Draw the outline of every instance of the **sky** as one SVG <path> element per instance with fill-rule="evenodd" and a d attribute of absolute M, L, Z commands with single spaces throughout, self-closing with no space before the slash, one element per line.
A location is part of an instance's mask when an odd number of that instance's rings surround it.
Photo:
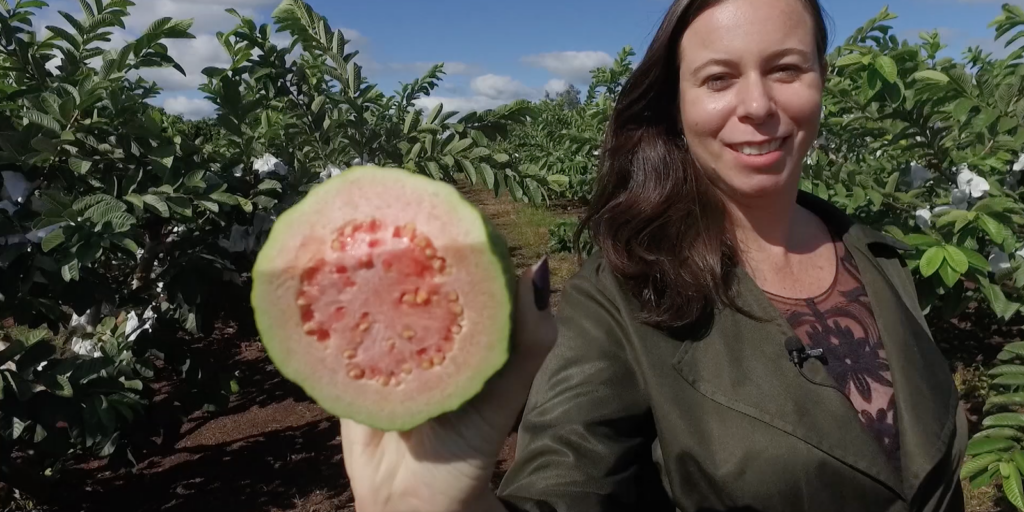
<path fill-rule="evenodd" d="M 624 46 L 632 46 L 640 59 L 671 0 L 578 0 L 309 0 L 310 5 L 351 41 L 347 51 L 358 50 L 364 76 L 388 93 L 422 74 L 432 64 L 444 62 L 446 74 L 440 87 L 420 103 L 426 109 L 442 101 L 446 110 L 468 111 L 490 108 L 518 98 L 539 99 L 545 91 L 558 92 L 573 84 L 586 91 L 590 68 L 609 64 Z M 213 34 L 233 27 L 237 20 L 223 11 L 232 7 L 260 23 L 271 23 L 270 14 L 281 0 L 135 0 L 125 33 L 117 38 L 133 38 L 156 18 L 168 16 L 178 19 L 193 18 L 195 39 L 168 42 L 170 53 L 187 70 L 187 77 L 167 68 L 146 74 L 165 90 L 153 103 L 191 119 L 212 114 L 213 108 L 196 89 L 205 79 L 200 72 L 206 66 L 227 64 L 227 58 Z M 958 56 L 965 47 L 978 45 L 997 54 L 1005 54 L 1002 43 L 993 40 L 994 31 L 987 25 L 1000 14 L 1001 0 L 820 0 L 831 19 L 833 43 L 840 43 L 855 29 L 886 7 L 899 18 L 889 22 L 900 39 L 917 40 L 920 30 L 939 30 L 951 56 Z M 67 26 L 56 10 L 81 13 L 77 0 L 50 0 L 51 7 L 41 12 L 38 29 L 47 24 Z M 287 41 L 287 35 L 277 35 L 277 42 Z"/>

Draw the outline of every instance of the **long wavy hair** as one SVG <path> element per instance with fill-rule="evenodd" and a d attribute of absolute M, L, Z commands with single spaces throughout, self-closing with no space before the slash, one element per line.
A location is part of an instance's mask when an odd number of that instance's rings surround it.
<path fill-rule="evenodd" d="M 679 44 L 684 32 L 700 13 L 724 0 L 674 0 L 645 54 L 623 87 L 606 129 L 594 192 L 575 236 L 576 245 L 587 230 L 609 268 L 624 282 L 641 307 L 639 322 L 670 329 L 694 321 L 724 305 L 738 308 L 729 291 L 739 257 L 725 204 L 717 188 L 694 160 L 685 143 L 679 102 Z M 829 42 L 826 14 L 817 0 L 802 0 L 814 20 L 818 58 L 824 64 Z"/>

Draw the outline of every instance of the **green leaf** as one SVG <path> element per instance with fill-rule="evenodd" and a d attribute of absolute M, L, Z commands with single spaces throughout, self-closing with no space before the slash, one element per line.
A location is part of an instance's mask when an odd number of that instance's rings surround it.
<path fill-rule="evenodd" d="M 1013 462 L 1019 471 L 1024 471 L 1024 453 L 1019 449 L 1012 451 L 1011 458 Z"/>
<path fill-rule="evenodd" d="M 903 241 L 908 244 L 920 247 L 934 247 L 939 245 L 943 242 L 930 235 L 914 233 L 903 237 Z"/>
<path fill-rule="evenodd" d="M 47 388 L 54 394 L 65 398 L 69 398 L 73 396 L 73 391 L 72 386 L 67 376 L 63 375 L 57 375 L 56 378 L 57 384 L 61 387 L 57 388 Z"/>
<path fill-rule="evenodd" d="M 33 443 L 39 443 L 46 438 L 47 434 L 46 430 L 41 426 L 43 425 L 36 424 L 35 433 L 33 439 Z"/>
<path fill-rule="evenodd" d="M 70 157 L 68 160 L 70 168 L 79 174 L 86 174 L 89 170 L 93 163 L 92 161 L 76 157 Z"/>
<path fill-rule="evenodd" d="M 877 55 L 874 60 L 874 65 L 886 80 L 891 83 L 895 82 L 898 78 L 898 69 L 896 63 L 889 57 L 885 55 Z"/>
<path fill-rule="evenodd" d="M 974 490 L 977 490 L 990 484 L 993 479 L 999 472 L 999 466 L 994 466 L 988 470 L 972 478 L 970 487 Z"/>
<path fill-rule="evenodd" d="M 257 187 L 258 190 L 280 190 L 282 187 L 281 183 L 275 180 L 271 179 L 264 179 Z"/>
<path fill-rule="evenodd" d="M 50 251 L 64 242 L 65 238 L 62 226 L 48 234 L 41 242 L 41 247 L 44 253 Z"/>
<path fill-rule="evenodd" d="M 201 73 L 206 76 L 213 79 L 217 79 L 229 72 L 225 69 L 211 66 L 212 67 L 206 67 L 201 70 Z"/>
<path fill-rule="evenodd" d="M 235 195 L 225 192 L 214 192 L 209 195 L 210 198 L 219 203 L 229 205 L 234 205 L 238 204 L 238 199 Z"/>
<path fill-rule="evenodd" d="M 244 198 L 240 197 L 236 197 L 238 204 L 244 212 L 249 213 L 253 212 L 253 206 L 252 202 Z"/>
<path fill-rule="evenodd" d="M 1016 465 L 1012 465 L 1010 469 L 1008 477 L 1004 477 L 1002 481 L 1004 493 L 1009 501 L 1020 510 L 1024 510 L 1024 488 L 1022 484 L 1020 471 Z"/>
<path fill-rule="evenodd" d="M 973 439 L 967 444 L 966 455 L 979 455 L 981 454 L 1008 450 L 1018 446 L 1018 444 L 1012 440 L 996 438 L 982 438 L 978 439 Z"/>
<path fill-rule="evenodd" d="M 946 285 L 948 287 L 952 288 L 959 280 L 961 274 L 952 268 L 947 260 L 939 267 L 938 272 L 941 278 Z"/>
<path fill-rule="evenodd" d="M 558 191 L 565 190 L 568 186 L 570 182 L 569 177 L 562 175 L 551 175 L 546 178 L 548 183 L 554 190 Z"/>
<path fill-rule="evenodd" d="M 992 464 L 1002 459 L 999 454 L 987 453 L 972 458 L 961 466 L 960 478 L 967 479 L 985 470 Z"/>
<path fill-rule="evenodd" d="M 945 255 L 945 259 L 949 266 L 958 273 L 961 274 L 967 271 L 969 266 L 969 262 L 966 255 L 957 247 L 949 245 L 944 245 L 943 248 Z"/>
<path fill-rule="evenodd" d="M 1006 394 L 992 396 L 987 399 L 983 410 L 986 411 L 997 407 L 1010 406 L 1015 406 L 1024 405 L 1024 393 L 1010 393 Z"/>
<path fill-rule="evenodd" d="M 43 127 L 59 135 L 63 131 L 57 121 L 50 116 L 34 110 L 28 110 L 21 113 L 29 122 Z"/>
<path fill-rule="evenodd" d="M 1012 374 L 1006 375 L 999 376 L 990 383 L 996 385 L 1016 386 L 1020 386 L 1024 385 L 1024 374 Z"/>
<path fill-rule="evenodd" d="M 61 274 L 63 278 L 67 283 L 73 280 L 77 281 L 79 278 L 79 267 L 78 260 L 76 259 L 61 267 Z"/>
<path fill-rule="evenodd" d="M 485 184 L 486 184 L 487 188 L 493 190 L 495 182 L 495 175 L 493 171 L 488 164 L 484 163 L 479 163 L 477 166 L 483 175 Z"/>
<path fill-rule="evenodd" d="M 430 161 L 425 164 L 430 175 L 432 178 L 439 180 L 441 179 L 441 175 L 439 167 L 437 163 L 433 161 Z"/>
<path fill-rule="evenodd" d="M 121 212 L 113 215 L 109 218 L 110 227 L 117 233 L 124 232 L 131 228 L 131 226 L 135 224 L 135 218 L 131 215 L 125 212 Z"/>
<path fill-rule="evenodd" d="M 926 251 L 921 260 L 919 266 L 919 270 L 924 277 L 928 277 L 937 271 L 943 262 L 945 257 L 945 251 L 940 247 L 932 247 Z"/>
<path fill-rule="evenodd" d="M 854 53 L 855 54 L 848 54 L 836 60 L 835 67 L 843 67 L 861 63 L 863 62 L 863 55 Z"/>
<path fill-rule="evenodd" d="M 997 244 L 1001 244 L 1005 238 L 1006 228 L 997 220 L 985 213 L 980 213 L 978 216 L 978 221 L 981 226 L 993 241 Z"/>
<path fill-rule="evenodd" d="M 139 208 L 144 208 L 144 202 L 141 196 L 135 193 L 130 193 L 124 196 L 124 200 L 128 201 Z"/>
<path fill-rule="evenodd" d="M 466 138 L 458 141 L 450 145 L 445 149 L 444 154 L 457 155 L 469 146 L 473 144 L 473 140 L 470 138 Z"/>
<path fill-rule="evenodd" d="M 16 417 L 12 417 L 12 437 L 15 441 L 20 437 L 25 427 L 28 423 Z"/>
<path fill-rule="evenodd" d="M 477 179 L 476 170 L 471 162 L 463 158 L 459 158 L 458 162 L 462 168 L 463 171 L 469 179 L 472 184 L 476 184 Z"/>
<path fill-rule="evenodd" d="M 980 438 L 984 437 L 989 438 L 1000 438 L 1007 439 L 1024 440 L 1024 432 L 1008 427 L 993 427 L 981 431 L 975 434 L 972 438 Z"/>
<path fill-rule="evenodd" d="M 1024 365 L 1010 364 L 1005 364 L 994 367 L 986 373 L 991 376 L 1007 375 L 1024 374 Z"/>
<path fill-rule="evenodd" d="M 950 81 L 948 76 L 939 71 L 930 69 L 926 69 L 917 72 L 912 75 L 913 79 L 932 81 L 946 83 Z"/>
<path fill-rule="evenodd" d="M 991 268 L 986 258 L 976 251 L 961 247 L 959 248 L 963 254 L 964 253 L 968 260 L 970 265 L 984 272 L 988 272 Z"/>
<path fill-rule="evenodd" d="M 152 211 L 162 217 L 166 218 L 170 216 L 170 211 L 165 201 L 159 196 L 152 194 L 147 194 L 142 196 L 142 200 L 148 210 Z"/>

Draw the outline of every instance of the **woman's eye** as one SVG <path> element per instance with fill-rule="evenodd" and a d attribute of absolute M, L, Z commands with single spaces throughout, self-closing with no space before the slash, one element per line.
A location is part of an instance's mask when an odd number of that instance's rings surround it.
<path fill-rule="evenodd" d="M 776 73 L 784 78 L 790 79 L 795 78 L 800 74 L 800 68 L 796 66 L 782 66 L 776 69 Z"/>
<path fill-rule="evenodd" d="M 729 78 L 724 75 L 713 75 L 706 80 L 705 83 L 707 87 L 714 90 L 724 88 L 727 84 Z"/>

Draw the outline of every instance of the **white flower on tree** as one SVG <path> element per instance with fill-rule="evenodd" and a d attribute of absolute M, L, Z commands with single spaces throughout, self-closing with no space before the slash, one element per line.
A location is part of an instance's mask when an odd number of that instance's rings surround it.
<path fill-rule="evenodd" d="M 267 153 L 255 160 L 253 166 L 254 170 L 258 171 L 261 178 L 265 177 L 273 172 L 282 175 L 287 175 L 288 170 L 284 163 L 271 154 Z"/>
<path fill-rule="evenodd" d="M 990 189 L 989 183 L 983 178 L 969 170 L 966 165 L 960 165 L 957 177 L 957 189 L 968 193 L 970 197 L 977 199 L 984 196 Z"/>
<path fill-rule="evenodd" d="M 342 173 L 343 169 L 336 166 L 332 164 L 327 166 L 320 174 L 320 178 L 325 181 L 329 179 Z"/>
<path fill-rule="evenodd" d="M 930 219 L 933 213 L 928 209 L 920 209 L 915 212 L 916 220 L 917 225 L 922 229 L 928 229 L 931 225 Z"/>

